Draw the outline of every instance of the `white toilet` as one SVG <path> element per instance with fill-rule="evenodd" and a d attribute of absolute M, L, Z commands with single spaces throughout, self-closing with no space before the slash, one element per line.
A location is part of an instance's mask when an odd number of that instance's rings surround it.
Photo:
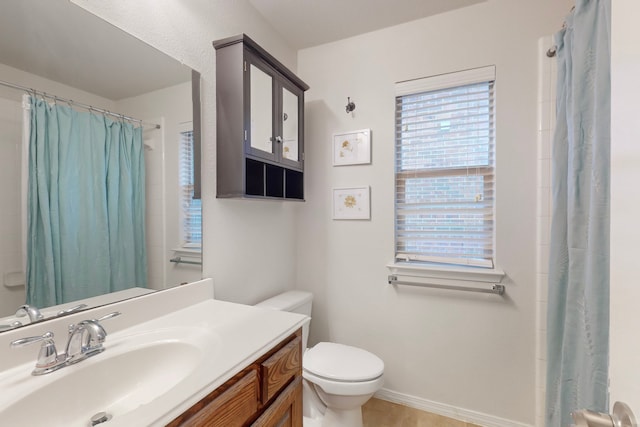
<path fill-rule="evenodd" d="M 304 352 L 303 359 L 303 410 L 305 427 L 363 427 L 361 407 L 383 386 L 384 363 L 379 357 L 365 350 L 341 344 L 322 342 Z M 257 304 L 258 307 L 298 313 L 310 316 L 313 296 L 311 293 L 302 291 L 288 291 Z M 303 329 L 303 349 L 306 349 L 309 328 L 307 324 Z"/>

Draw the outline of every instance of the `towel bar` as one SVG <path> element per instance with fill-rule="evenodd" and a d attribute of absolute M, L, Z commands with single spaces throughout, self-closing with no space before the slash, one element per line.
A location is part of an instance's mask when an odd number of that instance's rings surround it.
<path fill-rule="evenodd" d="M 202 262 L 200 261 L 190 261 L 182 259 L 182 257 L 178 256 L 173 258 L 172 258 L 168 261 L 178 264 L 185 264 L 202 265 Z"/>
<path fill-rule="evenodd" d="M 398 279 L 397 275 L 388 275 L 388 283 L 392 285 L 403 285 L 425 287 L 440 289 L 453 290 L 466 291 L 482 293 L 489 293 L 493 294 L 504 295 L 505 291 L 505 285 L 494 284 L 491 288 L 482 288 L 450 285 L 430 284 L 432 283 L 416 282 L 402 281 Z"/>

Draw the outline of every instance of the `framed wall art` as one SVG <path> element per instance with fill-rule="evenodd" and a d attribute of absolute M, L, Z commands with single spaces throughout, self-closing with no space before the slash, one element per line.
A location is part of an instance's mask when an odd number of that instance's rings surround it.
<path fill-rule="evenodd" d="M 343 188 L 333 188 L 333 220 L 345 220 L 370 219 L 370 186 L 363 187 Z"/>
<path fill-rule="evenodd" d="M 337 133 L 333 135 L 333 166 L 371 164 L 371 129 L 363 129 L 344 133 Z"/>

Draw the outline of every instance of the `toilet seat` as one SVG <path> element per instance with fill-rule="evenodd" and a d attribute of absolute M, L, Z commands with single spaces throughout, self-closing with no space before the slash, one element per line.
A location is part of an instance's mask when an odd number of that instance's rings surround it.
<path fill-rule="evenodd" d="M 319 386 L 327 393 L 342 395 L 357 395 L 375 392 L 381 387 L 383 380 L 384 363 L 379 357 L 363 349 L 335 343 L 322 342 L 305 352 L 303 359 L 303 378 Z"/>
<path fill-rule="evenodd" d="M 384 370 L 384 362 L 377 356 L 363 349 L 341 344 L 325 342 L 321 342 L 306 351 L 303 358 L 303 368 L 313 374 L 330 380 L 354 382 L 355 381 L 367 381 L 372 380 L 382 375 Z"/>
<path fill-rule="evenodd" d="M 303 368 L 303 378 L 316 386 L 320 387 L 325 393 L 343 396 L 356 396 L 372 394 L 379 390 L 384 383 L 384 379 L 382 375 L 374 379 L 366 381 L 344 382 L 328 379 L 324 377 L 316 375 L 308 371 Z"/>

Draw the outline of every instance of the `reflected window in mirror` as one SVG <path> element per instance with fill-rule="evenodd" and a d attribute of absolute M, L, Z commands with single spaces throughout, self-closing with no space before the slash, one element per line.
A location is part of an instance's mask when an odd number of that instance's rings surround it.
<path fill-rule="evenodd" d="M 180 205 L 181 205 L 180 219 L 181 239 L 183 249 L 201 250 L 202 234 L 202 212 L 200 199 L 194 199 L 194 141 L 192 123 L 185 123 L 180 131 L 179 154 Z"/>

